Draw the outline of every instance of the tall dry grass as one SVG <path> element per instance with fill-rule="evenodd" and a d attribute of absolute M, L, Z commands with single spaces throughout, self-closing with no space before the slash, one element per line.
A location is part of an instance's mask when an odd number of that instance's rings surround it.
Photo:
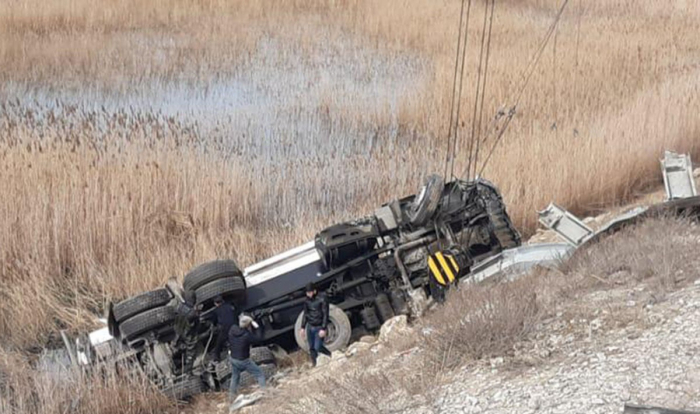
<path fill-rule="evenodd" d="M 151 287 L 200 261 L 230 255 L 246 264 L 311 237 L 322 225 L 368 212 L 381 202 L 412 192 L 426 173 L 443 170 L 446 126 L 459 2 L 300 1 L 290 2 L 106 2 L 99 7 L 77 0 L 44 4 L 25 0 L 0 4 L 0 77 L 5 98 L 0 121 L 2 175 L 0 211 L 2 302 L 0 329 L 6 342 L 24 345 L 36 342 L 58 325 L 76 329 L 102 310 L 105 302 Z M 571 2 L 555 38 L 546 51 L 512 124 L 483 174 L 500 185 L 517 224 L 527 233 L 535 225 L 534 211 L 553 199 L 578 212 L 618 202 L 659 181 L 657 160 L 665 147 L 699 155 L 697 52 L 699 10 L 695 3 L 675 2 L 660 8 L 655 1 L 590 4 Z M 191 85 L 193 94 L 217 85 L 212 79 L 242 76 L 262 88 L 267 74 L 274 83 L 264 89 L 281 95 L 274 119 L 289 119 L 268 132 L 222 119 L 212 129 L 186 117 L 163 115 L 143 107 L 115 109 L 109 104 L 112 97 L 180 84 Z M 489 118 L 503 105 L 508 106 L 521 74 L 555 13 L 555 1 L 499 2 L 496 10 L 485 115 Z M 385 96 L 370 104 L 360 84 L 381 85 L 380 64 L 394 61 L 421 62 L 411 76 L 421 81 L 395 103 Z M 279 64 L 307 71 L 327 60 L 349 63 L 363 58 L 348 80 L 312 85 L 309 94 L 274 70 Z M 456 172 L 464 169 L 475 78 L 481 5 L 472 10 L 463 119 Z M 98 101 L 89 107 L 51 101 L 51 91 L 76 91 Z M 41 318 L 28 318 L 24 308 L 39 297 Z M 277 54 L 259 58 L 270 39 L 278 43 Z M 43 91 L 36 102 L 19 99 L 21 91 Z M 414 62 L 396 68 L 413 71 Z M 102 100 L 108 109 L 95 110 Z"/>
<path fill-rule="evenodd" d="M 0 345 L 19 350 L 51 341 L 55 328 L 88 329 L 107 302 L 153 287 L 197 263 L 217 257 L 234 257 L 245 265 L 307 239 L 326 224 L 368 213 L 381 202 L 413 192 L 427 172 L 443 171 L 459 1 L 296 1 L 274 2 L 155 0 L 149 2 L 68 0 L 49 2 L 22 0 L 0 4 Z M 623 200 L 659 182 L 658 159 L 665 148 L 691 152 L 697 159 L 700 130 L 697 74 L 700 6 L 692 1 L 664 4 L 650 0 L 619 2 L 572 2 L 557 31 L 556 42 L 549 43 L 511 126 L 483 174 L 501 187 L 515 221 L 527 233 L 535 227 L 534 211 L 553 199 L 579 213 Z M 522 72 L 553 17 L 557 2 L 546 0 L 498 1 L 484 115 L 486 124 L 500 107 L 510 105 Z M 470 29 L 469 54 L 456 172 L 464 170 L 473 99 L 481 6 L 476 4 Z M 194 116 L 178 115 L 179 100 L 209 103 L 238 92 L 227 82 L 242 83 L 253 98 L 233 107 L 206 106 Z"/>
<path fill-rule="evenodd" d="M 100 8 L 83 1 L 55 2 L 48 6 L 28 0 L 1 5 L 0 78 L 12 94 L 46 88 L 91 93 L 98 99 L 176 84 L 190 85 L 192 96 L 219 87 L 221 78 L 253 79 L 257 87 L 284 96 L 279 112 L 270 122 L 305 123 L 301 138 L 292 126 L 277 125 L 266 138 L 254 127 L 242 133 L 238 122 L 223 134 L 246 157 L 256 158 L 257 175 L 302 179 L 328 194 L 319 203 L 341 208 L 349 215 L 359 209 L 348 205 L 359 199 L 381 200 L 396 191 L 409 192 L 425 170 L 443 170 L 443 164 L 459 2 L 378 1 L 198 2 L 163 0 L 148 2 L 105 2 Z M 530 229 L 535 223 L 532 213 L 553 198 L 578 212 L 629 196 L 658 180 L 656 161 L 664 147 L 697 154 L 698 121 L 694 114 L 698 106 L 696 51 L 700 11 L 697 3 L 681 1 L 662 6 L 652 1 L 584 4 L 573 0 L 534 75 L 515 119 L 484 173 L 501 185 L 508 199 L 525 213 L 516 213 L 517 223 Z M 484 123 L 488 124 L 498 108 L 511 106 L 521 75 L 553 17 L 558 1 L 501 1 L 496 11 Z M 456 172 L 465 169 L 477 64 L 482 6 L 476 1 L 470 27 L 469 53 Z M 418 70 L 410 85 L 396 84 L 398 103 L 384 96 L 376 102 L 356 85 L 378 81 L 383 61 L 410 61 L 396 70 Z M 300 79 L 311 84 L 298 85 L 299 79 L 279 77 L 276 67 L 314 71 L 327 60 L 351 63 L 362 60 L 357 73 L 344 74 L 354 79 L 326 81 L 318 75 Z M 260 157 L 303 158 L 279 171 L 260 168 Z M 284 196 L 300 205 L 315 206 L 306 195 L 283 189 Z M 277 44 L 272 57 L 262 52 L 271 40 Z M 346 195 L 325 188 L 350 186 Z M 488 141 L 481 155 L 491 149 Z M 379 180 L 376 171 L 387 172 Z M 399 184 L 384 183 L 399 178 Z"/>

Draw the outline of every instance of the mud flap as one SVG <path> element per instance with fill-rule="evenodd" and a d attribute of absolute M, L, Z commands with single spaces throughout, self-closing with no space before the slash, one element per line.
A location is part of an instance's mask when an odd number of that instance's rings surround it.
<path fill-rule="evenodd" d="M 107 324 L 109 333 L 113 338 L 120 338 L 119 327 L 113 312 L 113 304 L 114 303 L 110 302 L 108 308 Z"/>

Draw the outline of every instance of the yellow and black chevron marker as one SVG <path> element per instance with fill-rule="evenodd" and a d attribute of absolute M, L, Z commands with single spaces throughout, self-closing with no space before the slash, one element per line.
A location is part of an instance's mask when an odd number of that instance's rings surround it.
<path fill-rule="evenodd" d="M 453 256 L 438 252 L 434 254 L 431 254 L 428 259 L 428 263 L 430 270 L 432 276 L 438 284 L 446 286 L 454 282 L 459 274 L 459 266 Z"/>

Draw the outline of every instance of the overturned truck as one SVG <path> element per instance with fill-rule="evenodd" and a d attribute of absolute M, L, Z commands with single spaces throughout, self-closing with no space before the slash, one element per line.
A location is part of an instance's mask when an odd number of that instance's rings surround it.
<path fill-rule="evenodd" d="M 384 204 L 370 216 L 329 227 L 319 232 L 312 241 L 241 270 L 233 260 L 218 260 L 202 264 L 185 275 L 182 286 L 172 281 L 163 288 L 141 294 L 110 306 L 107 327 L 99 334 L 93 333 L 79 352 L 83 361 L 111 358 L 118 354 L 120 358 L 138 366 L 165 392 L 179 399 L 209 389 L 220 389 L 227 386 L 230 370 L 227 362 L 213 363 L 210 353 L 219 333 L 209 324 L 201 323 L 185 342 L 174 333 L 173 327 L 179 304 L 193 299 L 201 307 L 204 317 L 213 307 L 213 299 L 220 294 L 239 311 L 252 315 L 263 328 L 263 347 L 254 349 L 252 357 L 270 373 L 274 368 L 274 357 L 269 349 L 295 342 L 300 348 L 309 349 L 305 338 L 300 335 L 305 285 L 312 281 L 331 303 L 326 346 L 331 350 L 338 350 L 348 345 L 354 330 L 376 331 L 382 322 L 398 314 L 419 315 L 429 299 L 442 300 L 445 290 L 468 273 L 472 264 L 521 244 L 520 236 L 512 224 L 497 188 L 485 179 L 445 181 L 438 175 L 429 176 L 420 193 Z M 184 363 L 184 353 L 195 350 L 194 363 Z"/>

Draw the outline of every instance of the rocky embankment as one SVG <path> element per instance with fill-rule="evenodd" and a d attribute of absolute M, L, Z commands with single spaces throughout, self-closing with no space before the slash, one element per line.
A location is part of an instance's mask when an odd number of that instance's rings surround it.
<path fill-rule="evenodd" d="M 661 303 L 654 304 L 653 294 L 644 294 L 644 289 L 598 292 L 584 299 L 601 306 L 601 317 L 591 320 L 568 320 L 562 315 L 549 321 L 539 340 L 521 351 L 514 361 L 495 359 L 479 366 L 465 368 L 443 390 L 433 406 L 421 412 L 450 413 L 610 413 L 621 412 L 625 403 L 653 405 L 671 408 L 700 411 L 700 283 L 696 283 L 670 295 Z M 605 325 L 616 318 L 615 314 L 602 315 L 607 305 L 622 300 L 627 309 L 621 317 L 632 318 L 631 324 L 621 329 L 606 330 Z"/>
<path fill-rule="evenodd" d="M 419 339 L 430 335 L 430 325 L 418 324 L 410 327 L 402 317 L 386 323 L 378 337 L 367 336 L 311 369 L 305 366 L 305 355 L 297 353 L 275 379 L 276 386 L 256 405 L 241 412 L 323 412 L 331 406 L 338 413 L 362 412 L 427 414 L 432 413 L 621 413 L 625 404 L 649 405 L 700 412 L 700 259 L 696 253 L 700 244 L 700 226 L 689 221 L 661 218 L 623 232 L 583 253 L 565 269 L 549 279 L 567 287 L 559 289 L 558 298 L 545 309 L 527 336 L 496 357 L 473 360 L 455 371 L 446 371 L 440 379 L 428 387 L 411 387 L 411 381 L 425 380 L 417 370 L 429 349 Z M 195 413 L 228 412 L 224 395 L 210 396 L 191 407 Z M 395 345 L 406 339 L 405 346 Z M 433 311 L 440 316 L 440 306 Z"/>

